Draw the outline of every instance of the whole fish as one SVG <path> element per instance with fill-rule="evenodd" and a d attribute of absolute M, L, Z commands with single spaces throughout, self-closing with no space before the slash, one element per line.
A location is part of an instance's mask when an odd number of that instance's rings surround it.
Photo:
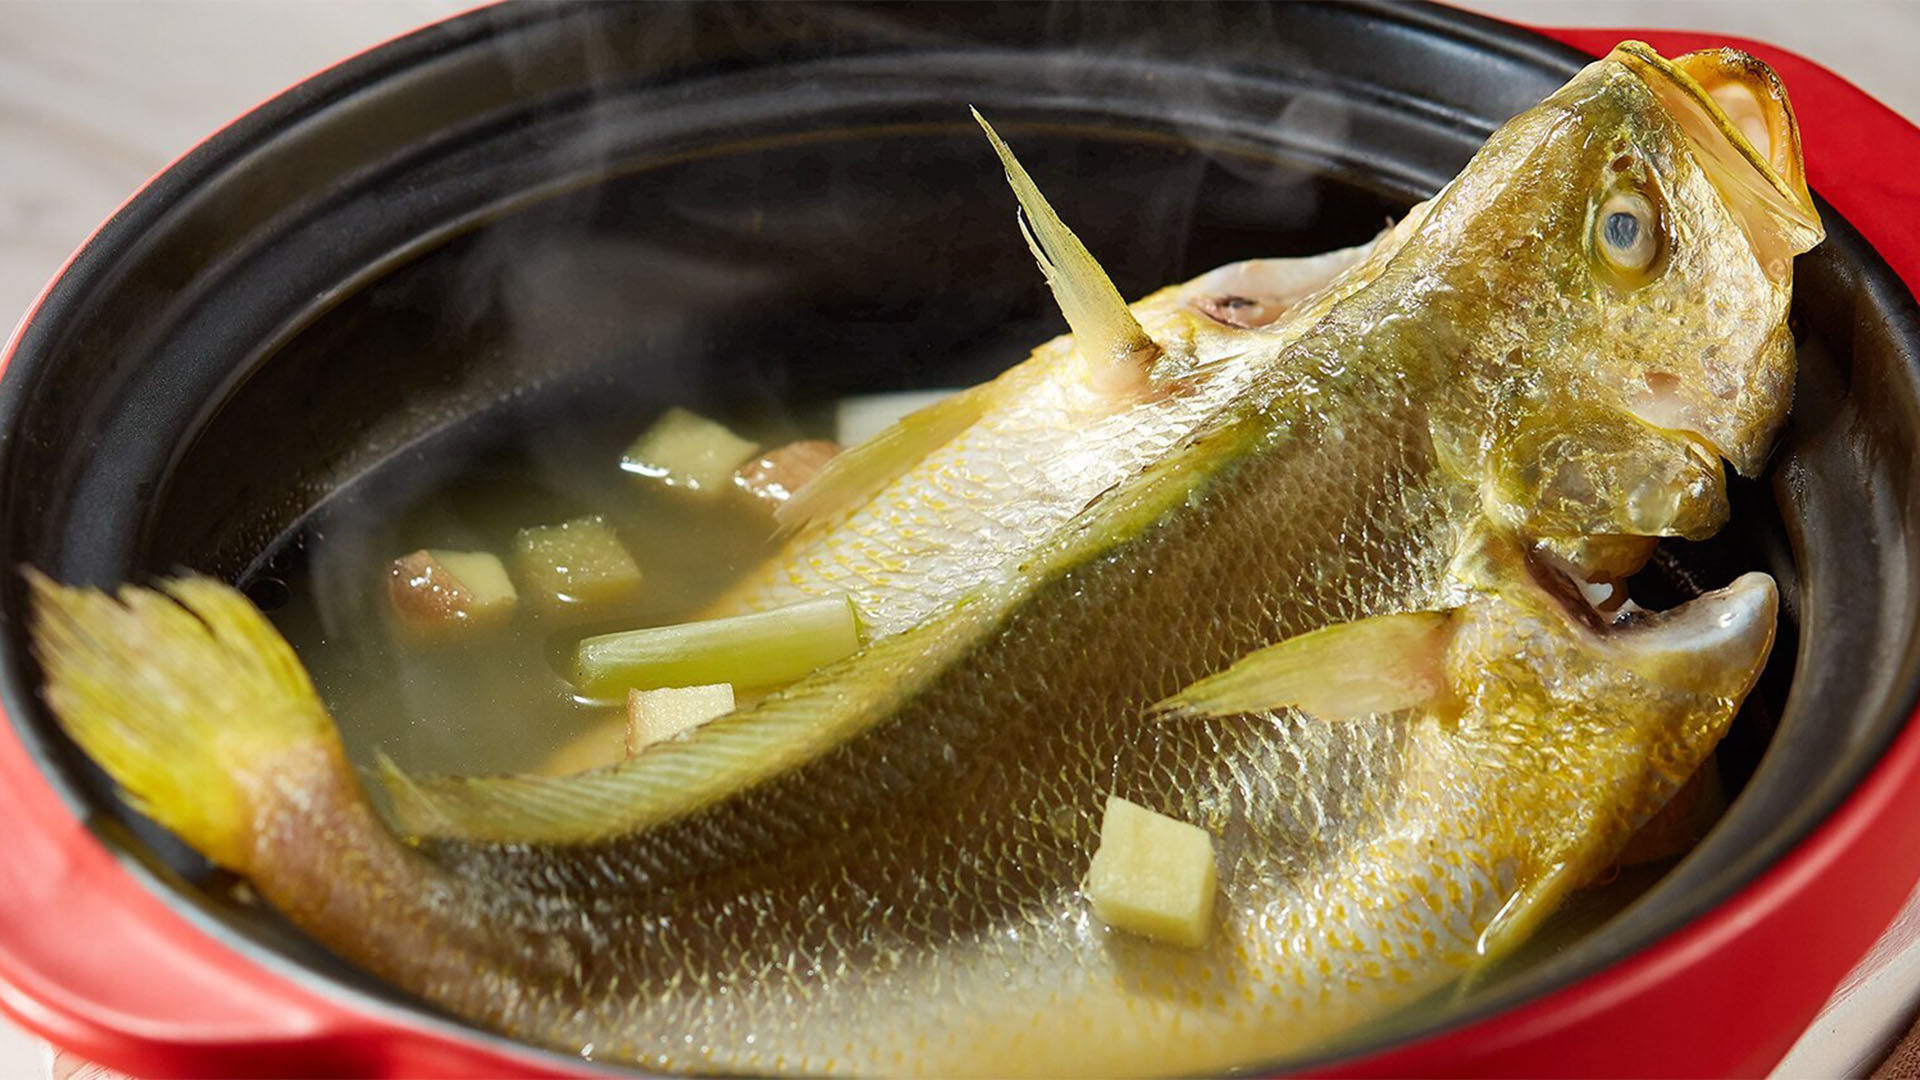
<path fill-rule="evenodd" d="M 1239 372 L 1233 389 L 1059 525 L 862 653 L 624 764 L 571 779 L 489 778 L 419 792 L 415 809 L 441 815 L 443 836 L 401 840 L 372 808 L 298 659 L 241 595 L 201 578 L 107 596 L 34 579 L 47 698 L 66 729 L 146 811 L 349 960 L 457 1015 L 541 1045 L 672 1070 L 782 1073 L 1131 1074 L 1216 1070 L 1309 1050 L 1432 991 L 1509 949 L 1596 871 L 1708 756 L 1763 664 L 1773 637 L 1776 591 L 1757 573 L 1663 614 L 1588 600 L 1587 586 L 1630 574 L 1659 536 L 1705 537 L 1726 519 L 1723 460 L 1756 473 L 1789 406 L 1791 257 L 1820 239 L 1785 93 L 1763 64 L 1728 50 L 1667 60 L 1628 42 L 1499 130 L 1453 183 L 1349 270 L 1269 328 L 1210 320 Z M 1080 889 L 1109 795 L 1206 827 L 1217 859 L 1219 897 L 1204 945 L 1178 948 L 1106 928 Z M 1090 262 L 1076 258 L 1010 167 L 1040 257 L 1076 333 L 1065 354 L 1131 401 L 1205 394 L 1158 358 L 1217 355 L 1148 333 Z M 914 467 L 870 462 L 840 475 L 842 528 Z"/>

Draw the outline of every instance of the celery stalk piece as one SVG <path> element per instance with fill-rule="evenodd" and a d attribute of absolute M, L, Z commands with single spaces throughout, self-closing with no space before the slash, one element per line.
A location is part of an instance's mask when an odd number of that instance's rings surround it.
<path fill-rule="evenodd" d="M 641 583 L 642 573 L 605 519 L 597 515 L 548 526 L 520 529 L 515 542 L 517 567 L 522 577 L 547 609 L 556 611 L 586 608 L 617 602 L 631 595 Z"/>
<path fill-rule="evenodd" d="M 757 449 L 758 444 L 741 437 L 715 421 L 676 406 L 663 413 L 622 455 L 621 469 L 650 482 L 711 497 L 725 493 L 731 486 L 733 471 Z"/>
<path fill-rule="evenodd" d="M 712 685 L 661 688 L 649 690 L 633 689 L 628 691 L 626 751 L 629 755 L 638 753 L 651 744 L 668 739 L 733 711 L 736 705 L 732 684 L 721 683 Z"/>
<path fill-rule="evenodd" d="M 857 651 L 861 644 L 857 614 L 848 595 L 836 594 L 765 611 L 723 618 L 590 637 L 581 642 L 576 653 L 576 684 L 587 694 L 599 697 L 628 691 L 727 683 L 740 687 L 761 688 L 784 685 Z"/>

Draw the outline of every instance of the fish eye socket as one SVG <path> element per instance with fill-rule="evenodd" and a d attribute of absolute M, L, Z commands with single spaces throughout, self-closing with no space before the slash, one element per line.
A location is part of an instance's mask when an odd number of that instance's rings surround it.
<path fill-rule="evenodd" d="M 1637 279 L 1652 267 L 1660 252 L 1661 232 L 1657 209 L 1649 198 L 1637 191 L 1618 191 L 1607 197 L 1598 208 L 1593 221 L 1593 248 L 1604 264 L 1616 272 Z"/>

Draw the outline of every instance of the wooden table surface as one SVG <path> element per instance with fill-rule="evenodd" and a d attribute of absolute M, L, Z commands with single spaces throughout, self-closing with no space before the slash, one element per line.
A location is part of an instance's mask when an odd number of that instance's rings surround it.
<path fill-rule="evenodd" d="M 473 6 L 464 0 L 0 0 L 0 327 L 10 327 L 73 248 L 136 187 L 209 132 L 290 84 L 371 44 Z M 1836 70 L 1911 118 L 1920 118 L 1920 3 L 1897 0 L 1470 0 L 1460 6 L 1539 25 L 1640 26 L 1711 30 L 1780 43 Z M 1865 1051 L 1853 1049 L 1890 1026 L 1920 980 L 1920 949 L 1908 948 L 1858 982 L 1859 997 L 1823 1016 L 1784 1070 L 1802 1076 L 1851 1070 Z M 0 1020 L 0 1077 L 44 1076 L 39 1046 Z"/>

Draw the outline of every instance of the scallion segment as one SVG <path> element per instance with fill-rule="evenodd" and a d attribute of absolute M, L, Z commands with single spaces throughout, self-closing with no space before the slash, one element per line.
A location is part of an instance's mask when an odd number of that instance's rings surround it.
<path fill-rule="evenodd" d="M 842 593 L 764 611 L 717 619 L 601 635 L 582 640 L 576 653 L 576 683 L 583 692 L 596 697 L 620 694 L 626 691 L 726 683 L 751 689 L 781 686 L 857 651 L 861 644 L 857 615 L 850 598 Z"/>

